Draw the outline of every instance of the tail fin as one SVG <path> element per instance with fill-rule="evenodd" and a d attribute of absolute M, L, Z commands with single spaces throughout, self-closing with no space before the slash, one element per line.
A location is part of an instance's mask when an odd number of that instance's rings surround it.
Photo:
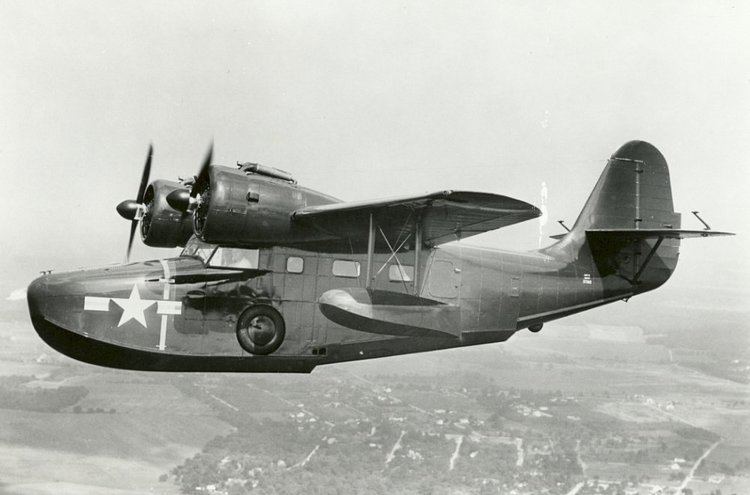
<path fill-rule="evenodd" d="M 631 141 L 619 148 L 611 157 L 571 230 L 552 250 L 560 253 L 565 252 L 569 259 L 592 259 L 600 277 L 614 276 L 620 280 L 618 287 L 625 279 L 629 286 L 638 286 L 640 291 L 653 289 L 664 283 L 675 269 L 679 252 L 679 236 L 667 236 L 663 238 L 649 235 L 623 235 L 623 233 L 645 230 L 679 230 L 681 218 L 679 213 L 674 212 L 668 167 L 665 158 L 653 145 L 642 141 Z"/>
<path fill-rule="evenodd" d="M 580 269 L 588 273 L 594 272 L 603 280 L 604 294 L 633 293 L 645 292 L 662 285 L 675 270 L 679 254 L 680 239 L 730 235 L 734 234 L 710 230 L 684 230 L 680 228 L 681 216 L 674 211 L 668 167 L 663 155 L 651 144 L 641 141 L 631 141 L 622 146 L 612 155 L 572 229 L 555 244 L 543 251 L 565 263 L 573 274 Z"/>
<path fill-rule="evenodd" d="M 611 157 L 575 224 L 572 230 L 582 233 L 591 229 L 629 228 L 630 229 L 667 228 L 680 229 L 680 215 L 674 212 L 668 166 L 664 157 L 653 145 L 642 141 L 631 141 L 619 148 Z"/>

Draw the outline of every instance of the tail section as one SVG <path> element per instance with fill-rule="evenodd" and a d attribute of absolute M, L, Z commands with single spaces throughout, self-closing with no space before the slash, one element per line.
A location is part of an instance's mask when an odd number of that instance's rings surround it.
<path fill-rule="evenodd" d="M 667 231 L 680 230 L 680 214 L 674 211 L 668 167 L 665 158 L 653 145 L 642 141 L 632 141 L 623 145 L 612 155 L 572 229 L 551 251 L 566 255 L 569 260 L 579 260 L 592 259 L 600 278 L 614 277 L 609 285 L 621 288 L 624 280 L 631 286 L 636 286 L 638 292 L 652 289 L 664 283 L 675 269 L 679 252 L 679 236 L 644 235 L 640 232 Z"/>

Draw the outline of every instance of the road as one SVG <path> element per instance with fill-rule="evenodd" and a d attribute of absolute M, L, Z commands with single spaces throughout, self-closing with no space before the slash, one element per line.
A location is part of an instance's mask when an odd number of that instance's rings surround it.
<path fill-rule="evenodd" d="M 676 490 L 677 495 L 682 493 L 682 492 L 693 479 L 696 471 L 700 465 L 722 441 L 721 439 L 710 446 L 696 462 L 695 462 L 690 471 Z"/>
<path fill-rule="evenodd" d="M 586 476 L 587 464 L 582 460 L 581 455 L 580 446 L 581 442 L 579 438 L 576 442 L 575 450 L 577 461 L 581 469 L 583 477 L 584 476 Z"/>
<path fill-rule="evenodd" d="M 584 484 L 584 482 L 580 482 L 574 486 L 566 495 L 575 495 L 583 488 Z"/>
<path fill-rule="evenodd" d="M 449 471 L 452 471 L 455 467 L 455 463 L 459 456 L 460 449 L 464 440 L 464 435 L 458 435 L 455 439 L 456 446 L 454 451 L 449 461 Z"/>
<path fill-rule="evenodd" d="M 395 458 L 395 454 L 400 448 L 401 450 L 401 442 L 406 432 L 402 430 L 400 436 L 387 456 L 385 462 L 386 466 Z"/>

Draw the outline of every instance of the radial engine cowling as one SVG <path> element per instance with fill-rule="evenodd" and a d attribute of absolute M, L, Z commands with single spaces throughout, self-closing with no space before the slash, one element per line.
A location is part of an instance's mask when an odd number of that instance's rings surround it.
<path fill-rule="evenodd" d="M 145 211 L 140 223 L 141 236 L 144 244 L 154 247 L 170 248 L 185 245 L 192 233 L 192 220 L 189 214 L 180 212 L 174 209 L 167 203 L 166 198 L 169 193 L 178 189 L 184 189 L 183 185 L 178 182 L 163 180 L 156 180 L 147 187 L 143 200 Z"/>
<path fill-rule="evenodd" d="M 274 245 L 291 245 L 320 240 L 327 237 L 322 234 L 292 224 L 291 215 L 295 210 L 305 207 L 336 202 L 334 198 L 299 186 L 293 181 L 257 173 L 246 167 L 236 170 L 225 167 L 213 166 L 209 171 L 205 180 L 195 184 L 195 192 L 201 196 L 193 216 L 193 231 L 200 239 L 209 243 L 250 247 L 258 247 Z"/>

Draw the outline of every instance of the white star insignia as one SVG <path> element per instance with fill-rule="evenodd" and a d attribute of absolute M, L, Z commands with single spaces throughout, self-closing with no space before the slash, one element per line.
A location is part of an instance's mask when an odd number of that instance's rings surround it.
<path fill-rule="evenodd" d="M 138 291 L 137 284 L 134 284 L 129 299 L 117 298 L 112 298 L 112 300 L 124 310 L 119 321 L 118 328 L 133 318 L 145 328 L 147 328 L 144 312 L 147 308 L 156 303 L 158 301 L 152 300 L 142 300 Z"/>

